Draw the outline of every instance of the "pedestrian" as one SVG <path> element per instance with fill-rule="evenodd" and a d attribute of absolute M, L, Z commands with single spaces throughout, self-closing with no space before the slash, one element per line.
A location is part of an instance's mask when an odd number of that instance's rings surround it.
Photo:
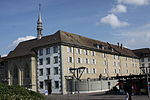
<path fill-rule="evenodd" d="M 126 94 L 125 100 L 129 100 L 129 93 L 127 91 Z"/>

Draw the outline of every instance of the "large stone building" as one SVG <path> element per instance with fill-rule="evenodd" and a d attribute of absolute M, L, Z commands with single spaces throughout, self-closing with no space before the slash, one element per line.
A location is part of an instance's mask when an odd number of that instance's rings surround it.
<path fill-rule="evenodd" d="M 44 36 L 39 39 L 35 39 L 23 42 L 22 42 L 16 47 L 14 51 L 10 52 L 7 57 L 8 74 L 9 80 L 9 84 L 12 85 L 17 84 L 25 86 L 31 86 L 30 88 L 36 91 L 44 91 L 50 88 L 51 92 L 54 93 L 66 93 L 66 85 L 65 76 L 72 76 L 72 74 L 69 69 L 71 68 L 86 67 L 85 71 L 81 78 L 83 79 L 87 79 L 89 78 L 93 79 L 97 78 L 101 75 L 104 77 L 110 77 L 118 75 L 121 76 L 133 74 L 138 74 L 140 73 L 139 64 L 139 60 L 137 56 L 130 50 L 120 45 L 115 45 L 88 38 L 78 35 L 62 31 L 57 31 L 56 33 L 48 36 Z"/>
<path fill-rule="evenodd" d="M 12 51 L 8 55 L 5 60 L 5 65 L 8 70 L 8 77 L 7 77 L 9 85 L 20 85 L 31 89 L 37 91 L 43 92 L 47 89 L 49 93 L 60 93 L 65 94 L 67 91 L 66 77 L 73 76 L 71 72 L 70 68 L 79 68 L 84 67 L 85 69 L 81 79 L 96 79 L 101 77 L 108 78 L 108 79 L 115 76 L 122 76 L 126 75 L 135 74 L 136 75 L 140 73 L 139 57 L 135 55 L 133 51 L 124 47 L 120 44 L 114 45 L 107 42 L 103 42 L 85 37 L 79 35 L 66 32 L 60 30 L 55 33 L 51 35 L 46 36 L 42 36 L 42 29 L 43 31 L 42 24 L 41 15 L 39 14 L 37 25 L 37 38 L 19 43 L 19 45 Z M 80 69 L 78 73 L 81 73 Z"/>

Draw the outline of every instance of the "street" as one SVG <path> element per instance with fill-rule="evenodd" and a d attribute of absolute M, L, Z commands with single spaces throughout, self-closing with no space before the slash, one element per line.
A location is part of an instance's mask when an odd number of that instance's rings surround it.
<path fill-rule="evenodd" d="M 78 94 L 73 94 L 59 95 L 50 95 L 46 96 L 46 100 L 49 100 L 49 98 L 52 98 L 52 100 L 125 100 L 126 95 L 108 95 L 104 93 L 100 93 L 99 92 L 95 93 L 85 93 L 79 94 L 79 97 Z M 132 100 L 150 100 L 147 95 L 134 95 L 133 97 L 132 95 Z"/>

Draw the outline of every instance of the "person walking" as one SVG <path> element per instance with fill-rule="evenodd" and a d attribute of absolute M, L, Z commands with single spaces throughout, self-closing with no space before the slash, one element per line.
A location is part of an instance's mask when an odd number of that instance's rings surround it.
<path fill-rule="evenodd" d="M 127 91 L 126 95 L 125 100 L 129 100 L 129 93 Z"/>

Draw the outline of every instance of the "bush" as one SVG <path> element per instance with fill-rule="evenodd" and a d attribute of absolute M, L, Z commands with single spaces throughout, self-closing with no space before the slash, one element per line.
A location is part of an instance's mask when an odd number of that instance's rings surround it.
<path fill-rule="evenodd" d="M 28 90 L 20 86 L 10 86 L 2 84 L 0 84 L 0 100 L 45 100 L 44 96 L 42 94 L 34 92 L 35 91 Z"/>

